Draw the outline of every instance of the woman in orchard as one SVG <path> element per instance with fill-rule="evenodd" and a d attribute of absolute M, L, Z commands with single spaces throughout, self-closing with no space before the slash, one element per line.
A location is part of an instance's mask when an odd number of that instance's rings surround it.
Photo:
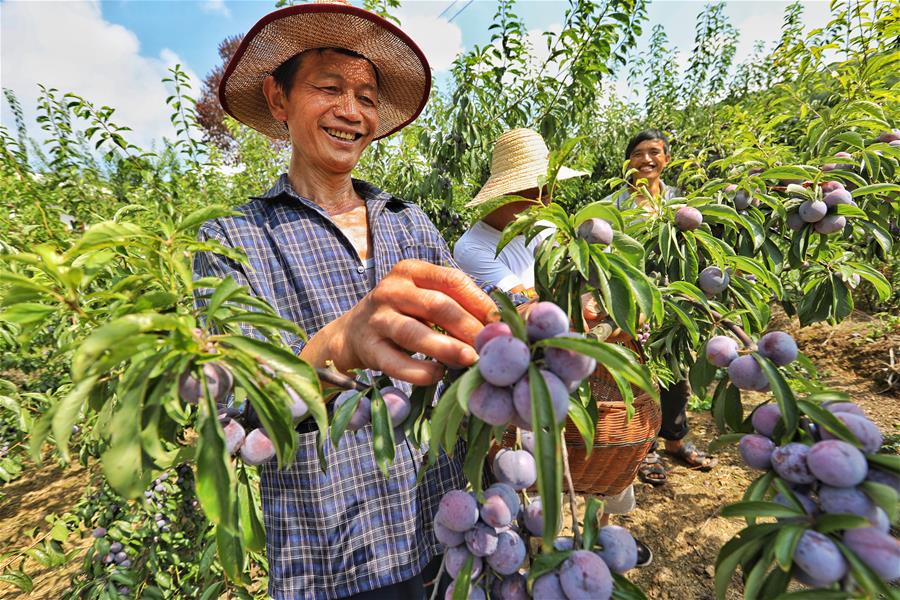
<path fill-rule="evenodd" d="M 291 141 L 290 167 L 267 192 L 238 208 L 238 215 L 216 219 L 203 225 L 199 237 L 247 252 L 248 266 L 212 252 L 197 254 L 195 276 L 231 277 L 274 306 L 282 316 L 299 324 L 311 337 L 287 340 L 300 356 L 316 368 L 332 362 L 339 371 L 366 367 L 419 386 L 439 381 L 445 366 L 469 366 L 475 361 L 474 338 L 495 311 L 495 304 L 466 274 L 455 268 L 445 241 L 419 208 L 350 175 L 362 153 L 373 140 L 385 137 L 413 121 L 425 105 L 430 89 L 429 63 L 414 42 L 396 26 L 370 12 L 342 3 L 318 3 L 287 7 L 267 15 L 248 32 L 225 71 L 218 94 L 229 115 L 272 138 Z M 423 572 L 439 551 L 431 526 L 438 502 L 445 492 L 465 486 L 458 452 L 453 460 L 443 455 L 418 486 L 415 479 L 423 463 L 422 451 L 401 440 L 387 479 L 374 462 L 371 427 L 343 437 L 337 449 L 326 443 L 327 473 L 320 470 L 312 419 L 299 427 L 298 449 L 292 465 L 280 471 L 271 460 L 259 470 L 269 572 L 269 595 L 276 599 L 359 597 L 403 600 L 423 597 Z M 416 360 L 414 352 L 436 360 Z"/>
<path fill-rule="evenodd" d="M 647 129 L 634 136 L 627 146 L 625 155 L 629 172 L 633 170 L 630 184 L 607 198 L 621 210 L 643 209 L 646 213 L 655 213 L 657 202 L 671 199 L 678 195 L 678 189 L 663 182 L 661 175 L 670 158 L 669 143 L 664 133 L 657 129 Z M 665 441 L 665 451 L 690 467 L 706 471 L 711 469 L 718 463 L 716 459 L 699 450 L 693 443 L 683 441 L 689 431 L 686 412 L 686 407 L 690 393 L 687 381 L 679 381 L 667 388 L 661 388 L 662 426 L 659 434 Z M 653 485 L 663 485 L 668 478 L 654 447 L 643 461 L 639 473 L 642 480 Z M 647 270 L 653 270 L 650 264 Z"/>

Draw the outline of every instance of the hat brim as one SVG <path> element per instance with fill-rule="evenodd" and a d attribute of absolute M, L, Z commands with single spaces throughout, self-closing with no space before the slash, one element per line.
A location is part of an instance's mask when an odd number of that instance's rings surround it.
<path fill-rule="evenodd" d="M 538 187 L 540 178 L 547 175 L 546 169 L 542 167 L 537 167 L 492 175 L 472 200 L 467 203 L 465 207 L 473 207 L 481 205 L 500 197 L 513 194 Z M 588 173 L 561 166 L 557 174 L 557 181 L 590 175 Z"/>
<path fill-rule="evenodd" d="M 247 33 L 226 68 L 219 86 L 219 98 L 224 111 L 239 121 L 274 139 L 289 139 L 288 131 L 283 123 L 273 118 L 262 90 L 262 81 L 279 66 L 300 52 L 320 48 L 343 48 L 358 53 L 373 63 L 379 74 L 378 126 L 373 139 L 379 139 L 397 131 L 412 122 L 422 111 L 430 95 L 431 75 L 427 60 L 413 40 L 392 23 L 366 10 L 345 4 L 322 3 L 290 6 L 267 14 Z"/>

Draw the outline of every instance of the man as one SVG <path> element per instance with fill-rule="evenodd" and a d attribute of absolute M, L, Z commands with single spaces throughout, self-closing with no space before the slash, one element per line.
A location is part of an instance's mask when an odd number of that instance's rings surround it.
<path fill-rule="evenodd" d="M 640 208 L 645 212 L 652 214 L 656 212 L 658 203 L 678 196 L 678 189 L 665 184 L 661 176 L 664 169 L 671 159 L 668 138 L 659 129 L 647 129 L 634 136 L 627 146 L 625 155 L 629 170 L 634 170 L 630 185 L 608 197 L 621 210 Z M 692 468 L 708 471 L 717 464 L 717 460 L 701 451 L 692 443 L 683 441 L 689 432 L 686 411 L 690 390 L 687 381 L 678 381 L 668 388 L 661 388 L 662 426 L 659 434 L 665 441 L 665 452 Z M 654 447 L 644 460 L 639 470 L 641 480 L 654 485 L 664 485 L 667 480 L 667 474 Z"/>
<path fill-rule="evenodd" d="M 240 215 L 211 220 L 200 229 L 200 238 L 246 251 L 249 267 L 212 253 L 197 254 L 195 275 L 229 276 L 272 304 L 282 316 L 299 324 L 310 336 L 307 343 L 296 337 L 286 340 L 302 358 L 317 368 L 331 360 L 340 371 L 367 367 L 416 385 L 432 384 L 442 376 L 443 366 L 464 367 L 475 362 L 474 338 L 496 309 L 492 301 L 468 276 L 454 267 L 446 242 L 420 209 L 351 176 L 362 152 L 374 140 L 390 134 L 414 120 L 428 100 L 430 73 L 425 57 L 412 40 L 392 24 L 367 11 L 346 4 L 318 3 L 287 7 L 265 16 L 244 38 L 224 74 L 219 94 L 225 112 L 272 138 L 290 140 L 292 152 L 289 169 L 269 191 L 237 209 Z M 274 599 L 321 598 L 407 599 L 424 597 L 422 571 L 439 551 L 431 526 L 441 495 L 465 485 L 458 452 L 453 460 L 443 454 L 418 487 L 415 479 L 424 459 L 421 451 L 400 440 L 388 479 L 381 475 L 374 462 L 371 427 L 342 439 L 337 450 L 326 444 L 327 473 L 322 473 L 317 460 L 315 424 L 299 425 L 298 451 L 291 466 L 280 471 L 273 461 L 260 467 L 260 484 L 270 573 L 268 594 Z M 415 359 L 412 353 L 422 353 L 436 361 Z"/>
<path fill-rule="evenodd" d="M 509 242 L 497 256 L 496 251 L 503 229 L 515 220 L 518 214 L 534 206 L 539 202 L 550 203 L 545 190 L 541 193 L 538 179 L 546 176 L 549 164 L 549 151 L 541 135 L 529 129 L 515 129 L 503 133 L 496 141 L 492 155 L 491 175 L 483 187 L 466 206 L 478 207 L 504 196 L 520 196 L 526 200 L 506 203 L 485 215 L 460 237 L 454 246 L 454 257 L 461 268 L 478 280 L 492 284 L 504 291 L 534 296 L 534 254 L 540 243 L 554 232 L 552 226 L 544 229 L 526 244 L 525 235 L 518 235 Z M 560 181 L 589 174 L 562 166 L 556 177 Z"/>

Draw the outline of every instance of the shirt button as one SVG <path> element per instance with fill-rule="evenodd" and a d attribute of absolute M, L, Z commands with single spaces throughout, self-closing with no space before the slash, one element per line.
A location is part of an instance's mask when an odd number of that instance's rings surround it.
<path fill-rule="evenodd" d="M 358 265 L 356 271 L 361 274 L 362 273 L 366 270 L 364 265 Z"/>

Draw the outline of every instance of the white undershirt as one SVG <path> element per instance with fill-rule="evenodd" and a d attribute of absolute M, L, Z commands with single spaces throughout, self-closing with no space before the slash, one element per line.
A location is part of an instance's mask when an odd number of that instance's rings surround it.
<path fill-rule="evenodd" d="M 495 259 L 496 248 L 501 238 L 501 232 L 482 221 L 478 221 L 458 239 L 454 247 L 454 258 L 463 270 L 482 282 L 495 285 L 503 291 L 507 291 L 520 285 L 527 289 L 534 288 L 534 252 L 541 242 L 554 232 L 552 226 L 542 230 L 527 246 L 524 235 L 515 236 L 503 249 Z"/>

